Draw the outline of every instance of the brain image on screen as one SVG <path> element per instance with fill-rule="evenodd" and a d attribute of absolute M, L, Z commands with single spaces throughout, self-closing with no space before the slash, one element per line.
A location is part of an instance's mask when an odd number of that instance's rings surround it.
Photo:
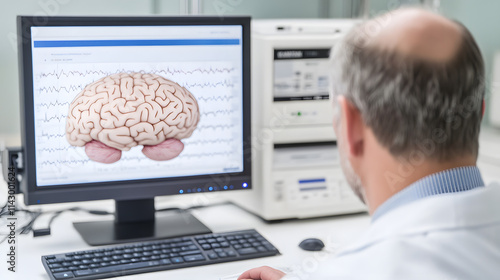
<path fill-rule="evenodd" d="M 102 163 L 113 163 L 119 160 L 123 151 L 129 151 L 133 146 L 143 145 L 142 153 L 152 160 L 163 161 L 175 158 L 183 151 L 184 145 L 180 140 L 190 137 L 197 126 L 200 117 L 198 104 L 195 98 L 187 89 L 172 81 L 154 74 L 132 73 L 120 73 L 104 77 L 86 86 L 75 98 L 70 104 L 66 126 L 66 138 L 72 146 L 85 147 L 85 151 L 90 160 Z"/>

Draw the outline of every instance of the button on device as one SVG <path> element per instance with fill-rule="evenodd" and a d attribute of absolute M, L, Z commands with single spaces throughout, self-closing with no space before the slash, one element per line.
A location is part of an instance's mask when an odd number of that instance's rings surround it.
<path fill-rule="evenodd" d="M 205 257 L 203 255 L 199 254 L 197 255 L 193 255 L 185 256 L 184 259 L 186 262 L 200 261 L 205 260 Z"/>
<path fill-rule="evenodd" d="M 183 258 L 179 257 L 175 257 L 170 259 L 172 263 L 176 264 L 177 263 L 182 263 L 184 262 Z"/>
<path fill-rule="evenodd" d="M 53 275 L 55 279 L 67 279 L 74 278 L 74 274 L 70 271 L 66 271 L 68 272 L 54 273 Z"/>
<path fill-rule="evenodd" d="M 209 253 L 208 256 L 210 259 L 217 259 L 218 257 L 219 256 L 215 253 Z"/>
<path fill-rule="evenodd" d="M 204 235 L 197 237 L 183 238 L 174 243 L 172 239 L 162 242 L 147 242 L 137 245 L 117 247 L 114 251 L 107 249 L 88 251 L 73 254 L 79 256 L 79 260 L 70 260 L 58 257 L 63 255 L 57 255 L 53 258 L 42 257 L 45 266 L 52 279 L 58 280 L 63 279 L 95 278 L 98 274 L 98 278 L 120 275 L 127 275 L 137 273 L 139 268 L 143 272 L 172 269 L 238 260 L 242 258 L 251 258 L 274 255 L 279 252 L 264 238 L 254 231 L 240 231 L 230 234 L 224 234 Z M 211 239 L 213 246 L 208 242 L 200 242 L 198 241 Z M 86 254 L 93 257 L 85 258 Z M 119 250 L 122 254 L 115 254 Z M 150 250 L 143 249 L 150 248 Z"/>
<path fill-rule="evenodd" d="M 239 249 L 238 252 L 239 254 L 244 255 L 256 253 L 259 252 L 254 248 L 253 248 L 249 247 L 251 248 L 247 248 Z"/>

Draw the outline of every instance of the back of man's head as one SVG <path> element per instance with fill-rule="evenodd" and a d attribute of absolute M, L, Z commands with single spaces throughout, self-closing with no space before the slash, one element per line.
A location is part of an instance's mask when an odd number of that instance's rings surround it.
<path fill-rule="evenodd" d="M 451 160 L 463 156 L 478 156 L 478 138 L 482 116 L 482 108 L 485 88 L 484 81 L 484 64 L 479 48 L 469 31 L 462 25 L 421 9 L 401 9 L 364 23 L 352 30 L 333 51 L 332 58 L 334 67 L 332 83 L 333 100 L 338 95 L 343 95 L 359 110 L 364 122 L 370 127 L 378 141 L 394 156 L 410 157 L 415 152 L 422 154 L 428 159 L 440 162 Z"/>

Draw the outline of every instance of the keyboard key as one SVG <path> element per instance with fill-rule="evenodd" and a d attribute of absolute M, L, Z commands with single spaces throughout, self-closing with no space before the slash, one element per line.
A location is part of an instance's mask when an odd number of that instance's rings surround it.
<path fill-rule="evenodd" d="M 152 271 L 164 270 L 215 263 L 236 261 L 242 259 L 254 258 L 279 254 L 278 250 L 264 238 L 253 230 L 229 233 L 213 234 L 166 239 L 162 241 L 146 242 L 124 245 L 111 246 L 107 248 L 46 256 L 42 256 L 42 261 L 51 278 L 56 279 L 71 279 L 75 280 L 82 279 L 106 278 L 120 275 L 127 275 Z"/>
<path fill-rule="evenodd" d="M 209 253 L 208 256 L 210 259 L 217 259 L 218 257 L 219 256 L 215 253 Z"/>
<path fill-rule="evenodd" d="M 92 275 L 93 273 L 94 272 L 90 269 L 86 269 L 88 270 L 78 270 L 74 272 L 74 275 L 77 276 L 81 276 Z"/>
<path fill-rule="evenodd" d="M 232 250 L 227 250 L 226 253 L 229 257 L 235 257 L 236 256 L 236 252 Z"/>
<path fill-rule="evenodd" d="M 253 248 L 249 247 L 251 248 L 247 248 L 239 249 L 238 252 L 239 254 L 244 255 L 256 253 L 259 252 L 254 248 Z"/>
<path fill-rule="evenodd" d="M 202 253 L 198 250 L 194 251 L 192 251 L 180 252 L 179 255 L 182 256 L 197 254 L 198 254 Z"/>
<path fill-rule="evenodd" d="M 67 279 L 74 278 L 74 274 L 70 271 L 65 272 L 55 273 L 53 275 L 55 279 Z"/>
<path fill-rule="evenodd" d="M 132 263 L 128 264 L 124 264 L 115 266 L 111 266 L 93 269 L 91 270 L 90 274 L 101 274 L 111 272 L 115 272 L 129 270 L 147 267 L 157 266 L 161 263 L 157 261 L 150 261 L 148 262 Z"/>
<path fill-rule="evenodd" d="M 172 258 L 170 259 L 172 263 L 176 264 L 177 263 L 182 263 L 184 262 L 183 258 L 179 257 L 174 257 L 176 258 Z"/>
<path fill-rule="evenodd" d="M 205 260 L 205 257 L 203 255 L 199 254 L 198 255 L 194 255 L 184 256 L 184 260 L 187 262 L 200 261 Z"/>
<path fill-rule="evenodd" d="M 261 246 L 258 246 L 257 249 L 258 251 L 263 252 L 268 251 L 265 247 Z"/>

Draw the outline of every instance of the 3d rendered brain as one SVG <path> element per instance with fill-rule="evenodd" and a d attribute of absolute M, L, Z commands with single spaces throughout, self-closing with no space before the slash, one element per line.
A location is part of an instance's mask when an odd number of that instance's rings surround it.
<path fill-rule="evenodd" d="M 196 128 L 199 121 L 199 109 L 195 97 L 186 89 L 174 82 L 154 74 L 132 73 L 120 73 L 105 77 L 86 86 L 75 98 L 70 104 L 66 126 L 66 136 L 69 143 L 73 146 L 81 147 L 85 146 L 85 152 L 91 160 L 102 163 L 114 163 L 120 159 L 122 151 L 129 151 L 133 146 L 143 145 L 142 153 L 150 159 L 160 161 L 169 160 L 176 157 L 182 152 L 184 145 L 180 140 L 190 137 Z"/>

